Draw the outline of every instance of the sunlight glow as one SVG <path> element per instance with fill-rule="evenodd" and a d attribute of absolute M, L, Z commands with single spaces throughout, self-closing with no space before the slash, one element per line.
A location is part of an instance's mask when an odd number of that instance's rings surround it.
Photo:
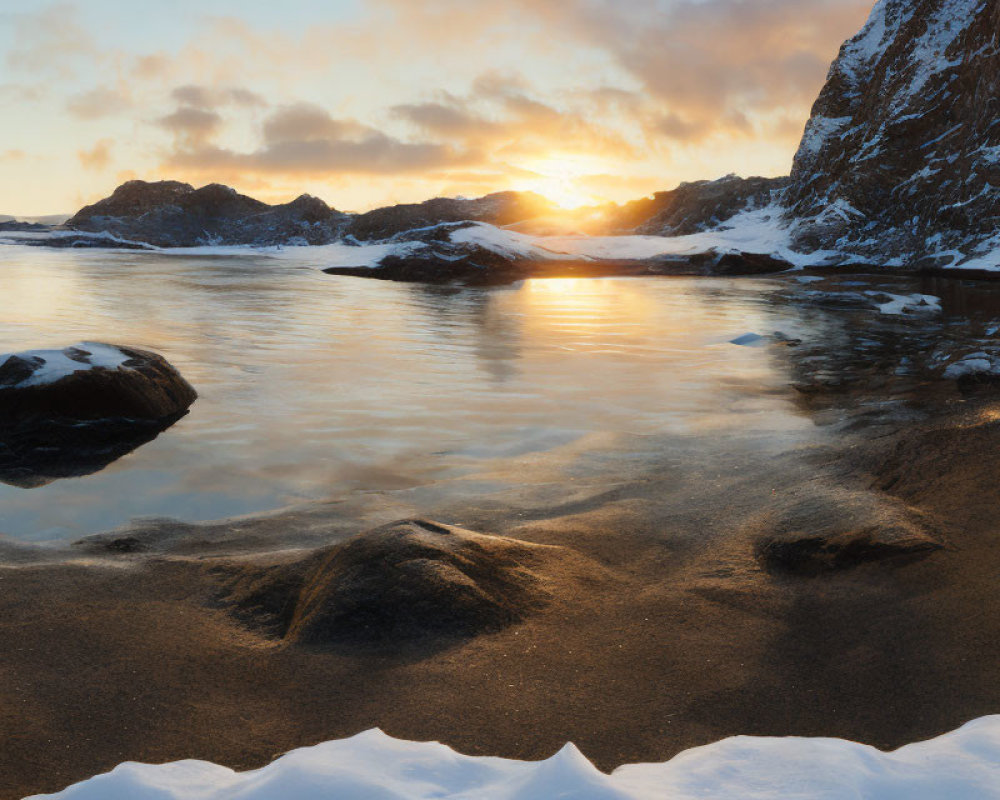
<path fill-rule="evenodd" d="M 607 198 L 594 193 L 591 187 L 584 180 L 609 171 L 609 166 L 596 157 L 575 156 L 552 156 L 525 166 L 537 174 L 539 178 L 527 180 L 521 187 L 525 190 L 537 192 L 565 209 L 573 209 L 589 205 L 598 205 L 608 202 Z"/>

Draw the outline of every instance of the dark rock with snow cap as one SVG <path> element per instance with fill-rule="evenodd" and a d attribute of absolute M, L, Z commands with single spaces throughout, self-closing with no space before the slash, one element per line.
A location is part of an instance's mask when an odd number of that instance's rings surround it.
<path fill-rule="evenodd" d="M 0 356 L 0 480 L 22 486 L 39 486 L 56 478 L 90 474 L 151 439 L 182 417 L 197 397 L 196 391 L 163 357 L 151 352 L 122 346 L 86 342 L 60 350 L 39 350 Z"/>

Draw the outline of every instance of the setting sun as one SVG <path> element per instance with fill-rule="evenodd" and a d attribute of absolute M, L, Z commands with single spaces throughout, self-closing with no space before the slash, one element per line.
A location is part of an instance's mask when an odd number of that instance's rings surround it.
<path fill-rule="evenodd" d="M 579 156 L 565 156 L 563 157 L 550 157 L 530 164 L 528 168 L 538 174 L 539 178 L 526 181 L 523 188 L 542 195 L 551 201 L 566 209 L 573 209 L 589 205 L 596 205 L 608 202 L 607 198 L 601 197 L 583 184 L 585 178 L 607 170 L 607 165 L 596 158 Z"/>

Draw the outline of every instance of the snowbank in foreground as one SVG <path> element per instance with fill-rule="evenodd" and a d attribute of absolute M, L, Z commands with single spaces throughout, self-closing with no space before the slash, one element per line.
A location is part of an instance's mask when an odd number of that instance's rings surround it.
<path fill-rule="evenodd" d="M 242 773 L 205 762 L 187 761 L 155 766 L 126 763 L 112 771 L 47 797 L 62 800 L 342 800 L 544 800 L 692 800 L 696 798 L 720 800 L 982 800 L 1000 798 L 1000 716 L 985 717 L 947 735 L 889 753 L 842 740 L 822 739 L 737 737 L 682 753 L 668 763 L 624 766 L 609 776 L 601 773 L 571 744 L 547 761 L 534 763 L 461 755 L 440 744 L 397 741 L 376 730 L 349 738 L 291 752 L 263 769 Z"/>

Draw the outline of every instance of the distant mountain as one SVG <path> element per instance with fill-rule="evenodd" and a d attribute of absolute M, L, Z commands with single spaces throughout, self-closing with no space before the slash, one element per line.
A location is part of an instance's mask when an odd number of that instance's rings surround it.
<path fill-rule="evenodd" d="M 488 195 L 477 199 L 455 198 L 437 198 L 418 204 L 405 204 L 381 208 L 354 216 L 346 230 L 346 234 L 360 241 L 369 241 L 386 239 L 408 231 L 445 223 L 468 221 L 486 222 L 499 226 L 505 226 L 556 213 L 558 207 L 540 195 L 530 192 L 517 192 L 509 191 Z"/>
<path fill-rule="evenodd" d="M 877 264 L 917 267 L 975 265 L 975 260 L 1000 247 L 1000 0 L 879 0 L 863 30 L 843 46 L 815 105 L 795 160 L 785 203 L 798 250 L 835 250 Z"/>
<path fill-rule="evenodd" d="M 366 242 L 391 238 L 405 232 L 448 222 L 477 221 L 506 225 L 554 212 L 555 206 L 536 193 L 500 192 L 476 199 L 438 198 L 421 203 L 391 206 L 360 214 L 348 214 L 331 209 L 320 199 L 304 195 L 287 204 L 271 206 L 216 183 L 197 189 L 186 183 L 174 181 L 149 182 L 134 180 L 119 186 L 111 196 L 82 209 L 65 223 L 67 228 L 77 231 L 109 234 L 124 239 L 165 247 L 212 245 L 324 244 L 340 240 Z"/>
<path fill-rule="evenodd" d="M 165 247 L 224 245 L 325 244 L 340 237 L 350 217 L 329 207 L 320 199 L 305 194 L 287 204 L 270 206 L 217 183 L 197 189 L 188 184 L 175 181 L 146 182 L 135 180 L 119 186 L 111 196 L 82 209 L 65 224 L 72 230 L 97 233 L 106 232 L 120 238 Z"/>

